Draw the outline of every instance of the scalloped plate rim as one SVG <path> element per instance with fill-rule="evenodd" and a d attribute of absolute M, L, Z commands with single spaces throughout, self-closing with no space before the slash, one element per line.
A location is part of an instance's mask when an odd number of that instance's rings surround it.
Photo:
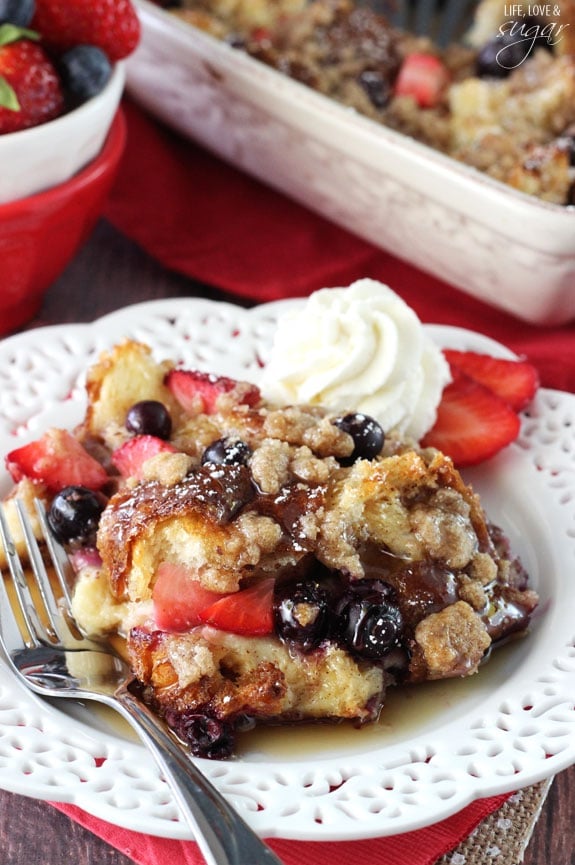
<path fill-rule="evenodd" d="M 331 756 L 310 760 L 275 760 L 221 764 L 198 761 L 260 834 L 285 838 L 334 841 L 369 838 L 416 829 L 450 816 L 476 798 L 510 791 L 545 778 L 575 762 L 575 736 L 574 744 L 543 760 L 535 758 L 529 770 L 472 779 L 462 777 L 462 787 L 442 800 L 433 799 L 415 813 L 387 822 L 350 802 L 322 790 L 321 781 L 342 772 L 342 761 L 352 771 L 343 783 L 357 788 L 354 770 L 360 765 L 359 776 L 367 785 L 387 772 L 404 780 L 399 769 L 382 765 L 386 747 L 376 749 L 366 763 L 366 755 L 352 754 L 341 761 Z M 72 377 L 70 404 L 78 403 L 82 375 L 79 369 L 84 344 L 87 358 L 116 341 L 121 333 L 127 336 L 163 319 L 168 322 L 179 315 L 190 316 L 202 311 L 259 324 L 267 337 L 275 316 L 289 305 L 303 303 L 298 299 L 272 302 L 248 309 L 210 300 L 183 298 L 140 302 L 105 315 L 94 322 L 75 325 L 64 324 L 29 331 L 6 338 L 0 344 L 0 377 L 5 363 L 11 364 L 10 375 L 18 380 L 15 358 L 26 358 L 33 346 L 53 338 L 78 347 L 77 370 Z M 0 750 L 0 788 L 56 801 L 74 803 L 90 813 L 123 827 L 163 837 L 190 838 L 188 830 L 178 822 L 168 803 L 166 814 L 156 813 L 153 804 L 145 815 L 113 805 L 89 783 L 70 788 L 56 779 L 52 785 L 36 784 L 33 775 L 14 776 L 9 758 Z M 253 776 L 256 789 L 266 772 L 273 770 L 289 779 L 315 770 L 321 777 L 312 781 L 321 788 L 315 794 L 318 802 L 331 795 L 341 813 L 343 826 L 313 822 L 307 813 L 299 821 L 291 815 L 266 821 L 265 811 L 254 810 L 253 791 L 244 792 L 241 773 Z M 143 752 L 140 745 L 90 727 L 30 697 L 46 726 L 45 736 L 55 744 L 78 750 L 88 768 L 99 748 L 105 748 L 111 762 L 129 760 Z M 462 328 L 429 324 L 428 331 L 441 344 L 513 356 L 509 350 L 496 341 Z M 391 749 L 398 759 L 411 751 L 411 760 L 423 774 L 419 781 L 424 793 L 428 786 L 433 791 L 439 782 L 426 780 L 426 765 L 434 760 L 425 758 L 425 743 L 422 734 Z M 541 390 L 524 424 L 537 426 L 537 417 L 546 418 L 546 404 L 554 401 L 575 413 L 575 396 L 557 391 Z M 491 463 L 489 470 L 497 472 L 509 461 L 522 467 L 530 441 L 520 441 Z M 14 683 L 6 668 L 0 669 L 0 740 L 13 729 L 3 719 L 3 698 Z M 12 423 L 0 417 L 0 443 L 21 441 L 38 433 L 33 424 L 19 428 L 15 440 L 6 428 Z M 457 718 L 443 728 L 455 742 L 461 734 Z M 549 621 L 543 625 L 548 631 L 561 611 L 550 601 Z M 151 784 L 158 772 L 145 753 L 144 776 L 150 770 Z M 569 684 L 575 677 L 575 664 L 558 675 Z M 528 656 L 526 666 L 536 670 L 546 660 Z M 573 646 L 574 632 L 561 631 L 561 637 Z M 545 466 L 526 473 L 534 478 L 544 476 Z M 575 530 L 566 547 L 572 555 L 575 550 Z M 28 696 L 23 690 L 17 704 L 28 702 Z M 55 398 L 49 410 L 63 402 L 61 397 Z M 26 729 L 19 731 L 26 750 Z M 43 416 L 44 406 L 32 416 Z M 234 788 L 234 776 L 241 778 Z M 353 814 L 354 806 L 358 808 L 357 819 Z M 63 729 L 57 735 L 58 722 Z"/>

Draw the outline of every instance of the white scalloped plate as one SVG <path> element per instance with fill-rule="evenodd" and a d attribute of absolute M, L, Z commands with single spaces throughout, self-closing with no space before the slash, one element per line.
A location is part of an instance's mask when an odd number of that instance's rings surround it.
<path fill-rule="evenodd" d="M 500 650 L 474 679 L 420 686 L 392 699 L 377 728 L 320 727 L 319 732 L 295 729 L 249 739 L 238 759 L 228 762 L 199 761 L 211 779 L 261 836 L 336 841 L 382 836 L 419 828 L 449 816 L 477 798 L 510 791 L 543 779 L 575 763 L 575 618 L 573 613 L 575 558 L 575 396 L 542 389 L 523 420 L 520 439 L 495 459 L 468 473 L 493 520 L 503 527 L 522 558 L 542 599 L 541 612 L 528 637 Z M 71 426 L 81 418 L 84 406 L 82 374 L 101 350 L 127 335 L 150 343 L 159 358 L 179 358 L 196 367 L 255 380 L 266 357 L 277 316 L 295 300 L 263 305 L 252 310 L 208 301 L 180 299 L 137 304 L 87 325 L 67 325 L 31 331 L 0 342 L 0 450 L 4 452 L 35 437 L 48 425 Z M 96 708 L 46 703 L 24 691 L 2 665 L 0 669 L 0 788 L 52 801 L 73 802 L 90 813 L 123 827 L 163 837 L 191 837 L 152 759 L 125 729 Z M 510 355 L 500 344 L 465 330 L 434 326 L 429 329 L 439 344 Z M 8 489 L 9 479 L 2 475 L 2 493 Z"/>

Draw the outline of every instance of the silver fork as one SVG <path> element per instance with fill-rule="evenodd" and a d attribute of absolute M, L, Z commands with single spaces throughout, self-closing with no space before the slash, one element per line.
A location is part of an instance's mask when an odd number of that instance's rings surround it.
<path fill-rule="evenodd" d="M 21 525 L 31 573 L 28 577 L 21 562 L 6 519 L 0 507 L 0 536 L 6 555 L 13 591 L 9 593 L 4 579 L 0 578 L 0 644 L 12 670 L 31 690 L 45 697 L 95 700 L 115 709 L 130 723 L 154 757 L 163 773 L 208 865 L 282 865 L 281 861 L 244 821 L 203 774 L 157 716 L 138 698 L 130 668 L 107 644 L 84 639 L 71 615 L 69 590 L 71 566 L 65 551 L 51 534 L 42 502 L 35 501 L 42 532 L 57 579 L 57 598 L 26 508 L 17 500 L 16 507 Z M 33 575 L 34 583 L 27 582 Z"/>

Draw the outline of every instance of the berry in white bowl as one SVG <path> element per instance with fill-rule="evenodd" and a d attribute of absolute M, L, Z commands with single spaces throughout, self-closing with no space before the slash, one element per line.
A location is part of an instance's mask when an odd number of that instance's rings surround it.
<path fill-rule="evenodd" d="M 0 205 L 44 191 L 68 180 L 85 167 L 99 154 L 106 139 L 119 104 L 124 84 L 124 67 L 117 63 L 110 80 L 102 92 L 76 109 L 49 122 L 20 131 L 0 136 L 0 163 L 11 168 L 0 176 Z"/>
<path fill-rule="evenodd" d="M 130 0 L 40 0 L 0 0 L 0 161 L 7 169 L 0 178 L 0 204 L 22 199 L 51 188 L 70 179 L 98 156 L 105 142 L 122 96 L 125 76 L 122 60 L 134 50 L 139 38 L 139 21 Z"/>

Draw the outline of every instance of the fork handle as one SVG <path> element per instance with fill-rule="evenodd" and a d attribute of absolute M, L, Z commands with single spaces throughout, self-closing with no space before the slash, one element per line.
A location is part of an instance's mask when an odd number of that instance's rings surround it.
<path fill-rule="evenodd" d="M 208 865 L 282 865 L 281 861 L 228 803 L 166 731 L 162 723 L 130 689 L 128 682 L 115 693 L 123 714 L 150 750 L 169 783 L 182 812 Z"/>

